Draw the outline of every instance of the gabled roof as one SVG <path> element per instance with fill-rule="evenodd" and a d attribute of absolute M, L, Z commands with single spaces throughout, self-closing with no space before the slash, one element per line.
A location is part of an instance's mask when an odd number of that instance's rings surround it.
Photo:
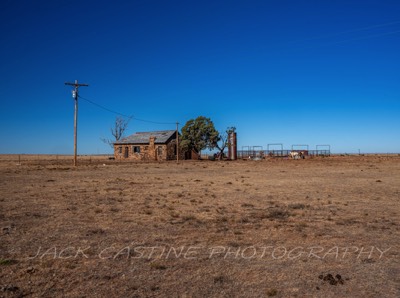
<path fill-rule="evenodd" d="M 149 144 L 149 141 L 150 137 L 155 137 L 155 144 L 163 144 L 167 143 L 170 139 L 174 139 L 175 137 L 176 131 L 174 130 L 168 130 L 166 131 L 162 131 L 142 132 L 138 132 L 123 139 L 115 143 L 116 144 Z"/>

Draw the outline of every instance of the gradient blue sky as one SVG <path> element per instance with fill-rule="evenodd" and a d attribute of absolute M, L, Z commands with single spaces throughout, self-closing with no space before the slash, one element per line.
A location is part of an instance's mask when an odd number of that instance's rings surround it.
<path fill-rule="evenodd" d="M 91 86 L 80 89 L 80 95 L 110 109 L 139 118 L 160 122 L 185 122 L 200 115 L 210 117 L 219 131 L 231 126 L 237 126 L 239 147 L 258 145 L 266 147 L 268 143 L 284 143 L 286 149 L 293 144 L 309 144 L 312 149 L 318 144 L 330 144 L 335 152 L 400 152 L 400 4 L 399 0 L 327 1 L 125 1 L 24 1 L 2 0 L 0 6 L 1 45 L 0 50 L 0 84 L 2 108 L 0 114 L 0 153 L 73 153 L 73 101 L 70 88 L 64 82 L 78 80 Z M 80 99 L 79 115 L 78 154 L 111 153 L 110 148 L 100 141 L 100 137 L 111 137 L 109 130 L 116 116 Z M 160 125 L 132 120 L 129 125 L 128 134 L 138 131 L 174 129 L 176 125 Z"/>

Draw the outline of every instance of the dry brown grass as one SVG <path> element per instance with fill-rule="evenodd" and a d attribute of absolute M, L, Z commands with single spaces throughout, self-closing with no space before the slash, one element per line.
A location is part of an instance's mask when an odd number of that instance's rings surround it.
<path fill-rule="evenodd" d="M 28 296 L 43 297 L 302 297 L 400 297 L 400 156 L 366 156 L 319 158 L 300 160 L 271 159 L 263 161 L 209 162 L 123 163 L 109 160 L 104 157 L 85 159 L 78 168 L 74 168 L 70 159 L 51 156 L 24 156 L 19 166 L 17 156 L 1 156 L 0 161 L 0 297 Z M 381 255 L 378 251 L 390 249 Z"/>

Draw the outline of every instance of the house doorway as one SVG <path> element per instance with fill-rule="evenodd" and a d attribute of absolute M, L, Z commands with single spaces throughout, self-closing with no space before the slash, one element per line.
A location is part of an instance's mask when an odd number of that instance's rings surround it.
<path fill-rule="evenodd" d="M 162 146 L 158 146 L 157 151 L 157 160 L 162 160 L 163 152 L 163 148 Z"/>
<path fill-rule="evenodd" d="M 124 158 L 128 158 L 129 156 L 129 147 L 126 146 L 124 152 Z"/>

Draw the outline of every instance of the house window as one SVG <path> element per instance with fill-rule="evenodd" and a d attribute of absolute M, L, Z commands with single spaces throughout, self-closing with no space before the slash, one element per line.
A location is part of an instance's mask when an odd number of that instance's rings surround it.
<path fill-rule="evenodd" d="M 158 156 L 161 157 L 163 153 L 163 147 L 162 146 L 158 146 L 157 151 L 158 149 Z"/>
<path fill-rule="evenodd" d="M 119 154 L 122 154 L 122 146 L 119 146 L 118 151 L 119 149 Z"/>
<path fill-rule="evenodd" d="M 133 152 L 136 153 L 140 153 L 140 146 L 133 146 Z"/>

